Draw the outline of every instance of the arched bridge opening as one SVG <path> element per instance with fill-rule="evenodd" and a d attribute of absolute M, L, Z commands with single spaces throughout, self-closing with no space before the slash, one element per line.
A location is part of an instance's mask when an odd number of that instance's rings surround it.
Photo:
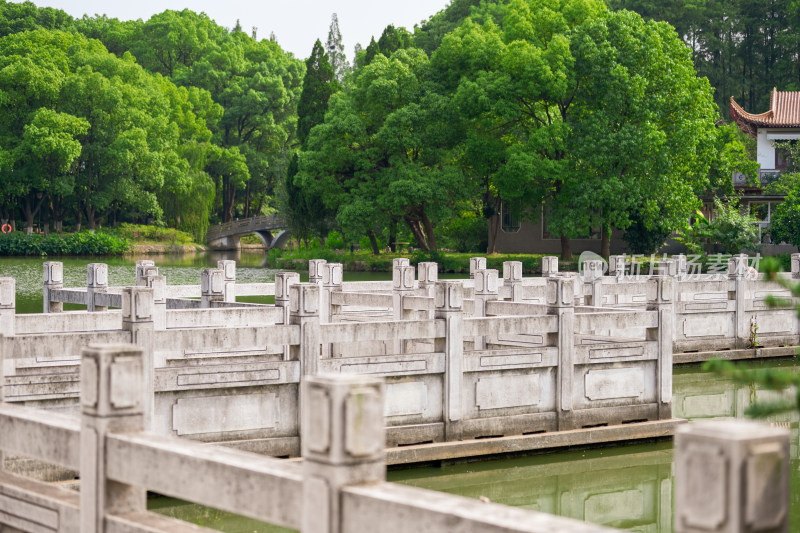
<path fill-rule="evenodd" d="M 290 236 L 287 226 L 282 218 L 277 216 L 260 216 L 247 219 L 234 221 L 213 226 L 208 229 L 206 241 L 212 250 L 238 250 L 241 246 L 241 237 L 248 234 L 255 234 L 260 238 L 266 250 L 283 247 Z"/>

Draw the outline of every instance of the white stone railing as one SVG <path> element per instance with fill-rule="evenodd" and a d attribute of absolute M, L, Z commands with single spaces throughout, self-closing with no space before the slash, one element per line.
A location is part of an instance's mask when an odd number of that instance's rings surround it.
<path fill-rule="evenodd" d="M 326 372 L 387 375 L 387 442 L 390 446 L 511 435 L 671 418 L 671 336 L 664 303 L 655 298 L 647 311 L 601 310 L 575 304 L 579 287 L 573 278 L 556 276 L 535 281 L 542 289 L 541 303 L 496 300 L 504 287 L 510 298 L 524 294 L 512 281 L 500 287 L 496 271 L 476 269 L 470 281 L 437 281 L 432 265 L 421 265 L 420 281 L 414 279 L 412 267 L 400 262 L 393 283 L 342 284 L 341 265 L 314 262 L 311 284 L 297 284 L 297 274 L 279 273 L 274 289 L 276 306 L 244 306 L 226 300 L 236 290 L 234 273 L 229 264 L 203 271 L 202 300 L 185 301 L 198 308 L 180 310 L 182 299 L 165 299 L 164 280 L 151 265 L 138 265 L 140 287 L 125 288 L 119 296 L 124 311 L 58 313 L 51 299 L 46 306 L 51 313 L 13 320 L 20 327 L 2 340 L 9 401 L 47 404 L 77 398 L 79 383 L 76 368 L 80 346 L 94 338 L 111 342 L 134 342 L 143 347 L 152 366 L 150 388 L 154 397 L 149 415 L 157 432 L 209 441 L 256 441 L 263 452 L 279 455 L 299 453 L 297 388 L 304 378 Z M 656 289 L 672 280 L 657 278 L 648 281 Z M 45 273 L 59 273 L 59 263 L 47 263 Z M 54 325 L 47 337 L 31 333 L 44 333 L 49 322 Z M 110 329 L 93 333 L 87 329 L 100 325 Z M 96 299 L 106 287 L 96 287 L 92 294 Z M 90 273 L 102 269 L 93 263 Z"/>
<path fill-rule="evenodd" d="M 198 531 L 195 526 L 146 511 L 147 490 L 305 532 L 373 531 L 377 522 L 383 531 L 449 531 L 456 530 L 543 533 L 557 530 L 572 533 L 597 533 L 614 530 L 569 519 L 413 488 L 385 483 L 383 416 L 383 382 L 378 378 L 354 376 L 312 377 L 303 383 L 303 463 L 290 463 L 241 451 L 208 446 L 144 432 L 149 398 L 145 388 L 147 358 L 137 345 L 96 345 L 83 349 L 81 368 L 83 380 L 80 421 L 48 412 L 3 403 L 0 384 L 0 449 L 7 453 L 24 455 L 80 472 L 80 494 L 0 471 L 0 525 L 21 531 L 39 531 L 44 524 L 49 531 L 120 532 Z"/>
<path fill-rule="evenodd" d="M 0 391 L 0 526 L 14 530 L 94 533 L 199 532 L 197 526 L 146 511 L 147 490 L 308 533 L 372 532 L 379 523 L 381 532 L 466 531 L 517 533 L 598 533 L 615 530 L 574 520 L 385 482 L 383 418 L 384 384 L 380 378 L 357 376 L 310 376 L 302 386 L 303 464 L 156 435 L 145 431 L 149 398 L 146 389 L 146 356 L 138 346 L 127 344 L 95 344 L 82 350 L 81 370 L 83 381 L 80 420 L 49 412 L 4 403 L 2 381 Z M 743 533 L 752 530 L 789 531 L 789 432 L 750 423 L 728 421 L 687 426 L 676 437 L 676 483 L 675 530 L 680 533 L 699 531 Z M 80 493 L 5 472 L 3 454 L 21 454 L 80 473 Z"/>

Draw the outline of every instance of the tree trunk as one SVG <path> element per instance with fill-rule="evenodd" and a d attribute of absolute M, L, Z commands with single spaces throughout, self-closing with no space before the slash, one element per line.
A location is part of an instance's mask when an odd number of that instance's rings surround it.
<path fill-rule="evenodd" d="M 561 260 L 572 260 L 573 256 L 571 248 L 570 241 L 567 237 L 561 235 L 560 239 L 561 243 Z"/>
<path fill-rule="evenodd" d="M 87 222 L 89 229 L 89 231 L 93 233 L 95 231 L 96 223 L 95 217 L 96 213 L 95 209 L 87 206 L 86 211 L 87 218 Z"/>
<path fill-rule="evenodd" d="M 251 183 L 249 180 L 246 185 L 246 189 L 245 193 L 246 197 L 245 200 L 244 215 L 245 220 L 250 217 L 250 195 Z"/>
<path fill-rule="evenodd" d="M 230 181 L 229 177 L 223 176 L 222 181 L 223 185 L 222 192 L 223 222 L 229 222 L 233 221 L 234 203 L 236 188 Z"/>
<path fill-rule="evenodd" d="M 488 217 L 489 227 L 489 236 L 487 253 L 492 254 L 496 253 L 496 245 L 497 235 L 500 224 L 499 216 L 496 214 Z"/>
<path fill-rule="evenodd" d="M 26 226 L 28 229 L 28 233 L 31 233 L 34 222 L 35 217 L 41 208 L 44 197 L 40 198 L 37 205 L 34 208 L 32 205 L 32 200 L 30 195 L 27 195 L 24 200 L 22 208 L 23 212 L 26 222 Z"/>
<path fill-rule="evenodd" d="M 436 240 L 433 225 L 423 209 L 421 217 L 427 239 L 429 250 L 433 251 L 437 250 Z"/>
<path fill-rule="evenodd" d="M 413 219 L 409 216 L 406 216 L 405 219 L 409 227 L 417 241 L 422 250 L 427 252 L 431 250 L 430 249 L 421 228 L 418 220 Z"/>
<path fill-rule="evenodd" d="M 76 228 L 76 232 L 80 232 L 81 230 L 82 221 L 83 213 L 82 209 L 78 208 L 77 213 Z"/>
<path fill-rule="evenodd" d="M 396 253 L 396 232 L 397 224 L 395 221 L 391 221 L 389 229 L 389 248 L 392 253 Z"/>
<path fill-rule="evenodd" d="M 600 255 L 606 260 L 608 260 L 610 255 L 610 235 L 611 231 L 607 228 L 602 228 L 601 244 L 601 248 Z"/>
<path fill-rule="evenodd" d="M 380 251 L 377 240 L 373 231 L 370 229 L 367 233 L 371 246 L 373 254 L 376 255 L 380 255 Z"/>

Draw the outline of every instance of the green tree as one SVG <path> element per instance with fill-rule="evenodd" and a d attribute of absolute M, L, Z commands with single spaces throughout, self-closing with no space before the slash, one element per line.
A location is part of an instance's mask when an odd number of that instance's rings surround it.
<path fill-rule="evenodd" d="M 569 36 L 585 20 L 595 18 L 606 9 L 601 2 L 566 0 L 557 4 L 536 0 L 516 0 L 504 5 L 482 5 L 483 10 L 473 10 L 473 16 L 445 37 L 432 57 L 435 76 L 453 93 L 453 104 L 469 125 L 465 130 L 463 163 L 473 178 L 480 183 L 484 198 L 484 214 L 495 222 L 489 233 L 495 235 L 498 227 L 497 214 L 501 198 L 507 211 L 538 219 L 543 202 L 549 207 L 552 217 L 551 229 L 561 236 L 562 257 L 571 257 L 569 239 L 587 231 L 589 219 L 571 205 L 571 192 L 564 190 L 574 166 L 568 147 L 571 128 L 569 118 L 577 87 Z M 490 235 L 489 252 L 493 251 L 494 240 Z"/>
<path fill-rule="evenodd" d="M 14 157 L 5 171 L 13 176 L 17 191 L 5 189 L 3 195 L 17 195 L 23 202 L 29 224 L 39 204 L 46 201 L 57 223 L 61 222 L 68 204 L 76 205 L 79 226 L 84 215 L 91 230 L 105 216 L 159 219 L 164 211 L 158 200 L 165 192 L 185 189 L 189 185 L 184 177 L 187 164 L 181 148 L 187 142 L 208 141 L 211 135 L 205 121 L 214 121 L 215 108 L 210 104 L 203 108 L 194 104 L 207 100 L 196 90 L 179 89 L 163 77 L 148 73 L 136 64 L 130 53 L 118 58 L 108 52 L 99 41 L 89 40 L 76 33 L 38 30 L 6 36 L 0 40 L 0 104 L 5 119 L 0 126 L 0 146 Z"/>
<path fill-rule="evenodd" d="M 30 172 L 28 181 L 30 192 L 23 197 L 23 209 L 28 229 L 33 226 L 34 218 L 42 206 L 43 199 L 49 197 L 52 203 L 51 208 L 57 231 L 59 230 L 66 210 L 64 199 L 72 194 L 74 187 L 74 176 L 70 171 L 80 155 L 82 147 L 77 137 L 86 134 L 90 124 L 85 119 L 41 107 L 33 115 L 29 123 L 24 126 L 22 140 L 17 148 L 18 152 L 16 160 L 21 163 L 18 169 Z M 38 195 L 38 202 L 33 198 L 34 193 Z"/>
<path fill-rule="evenodd" d="M 188 68 L 176 71 L 175 81 L 180 85 L 201 87 L 209 92 L 213 99 L 224 108 L 223 115 L 214 128 L 214 142 L 226 148 L 237 147 L 245 157 L 248 175 L 229 182 L 227 190 L 217 189 L 222 221 L 232 221 L 240 193 L 245 193 L 243 214 L 249 214 L 251 203 L 263 204 L 265 197 L 273 195 L 276 181 L 283 178 L 290 155 L 289 148 L 294 137 L 296 124 L 296 106 L 300 93 L 303 74 L 303 64 L 285 53 L 276 42 L 265 40 L 257 42 L 243 32 L 236 32 L 225 37 L 216 48 L 202 56 Z M 226 182 L 219 179 L 220 186 Z"/>
<path fill-rule="evenodd" d="M 592 226 L 602 228 L 601 256 L 608 257 L 611 228 L 626 229 L 633 223 L 632 214 L 637 213 L 646 228 L 660 227 L 669 232 L 681 227 L 699 204 L 698 195 L 708 188 L 709 171 L 715 156 L 716 111 L 708 81 L 696 76 L 688 51 L 670 25 L 644 20 L 632 11 L 611 12 L 582 25 L 572 39 L 572 52 L 575 58 L 575 78 L 579 88 L 571 107 L 569 152 L 575 161 L 576 172 L 570 174 L 566 187 L 573 202 L 589 219 Z"/>
<path fill-rule="evenodd" d="M 16 33 L 38 29 L 59 29 L 66 30 L 70 28 L 73 22 L 72 17 L 62 10 L 47 7 L 39 8 L 33 2 L 27 1 L 20 3 L 0 0 L 0 37 Z"/>
<path fill-rule="evenodd" d="M 774 212 L 771 217 L 769 232 L 773 242 L 778 243 L 785 242 L 796 246 L 800 246 L 800 186 L 796 186 L 789 193 L 782 203 L 777 205 Z"/>
<path fill-rule="evenodd" d="M 438 93 L 425 81 L 430 61 L 421 49 L 398 50 L 390 59 L 379 53 L 370 64 L 359 71 L 350 92 L 334 95 L 324 123 L 313 128 L 308 140 L 308 149 L 301 154 L 297 180 L 301 186 L 320 195 L 328 207 L 335 210 L 337 220 L 349 235 L 367 234 L 372 240 L 376 231 L 390 226 L 393 220 L 404 221 L 422 250 L 435 250 L 437 246 L 434 227 L 438 221 L 448 217 L 463 199 L 469 197 L 472 192 L 454 158 L 451 125 L 457 121 L 448 99 Z"/>
<path fill-rule="evenodd" d="M 297 136 L 301 149 L 305 147 L 311 127 L 323 122 L 331 95 L 339 90 L 339 85 L 335 78 L 334 70 L 328 60 L 328 56 L 322 46 L 321 42 L 317 40 L 306 63 L 306 70 L 297 111 L 298 119 Z M 283 192 L 283 211 L 294 235 L 307 242 L 314 232 L 323 238 L 328 233 L 330 220 L 334 216 L 326 208 L 320 196 L 294 182 L 298 169 L 298 158 L 295 153 L 287 169 Z"/>

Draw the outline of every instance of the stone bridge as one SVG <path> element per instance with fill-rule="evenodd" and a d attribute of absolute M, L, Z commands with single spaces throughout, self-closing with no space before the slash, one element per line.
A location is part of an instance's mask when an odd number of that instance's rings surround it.
<path fill-rule="evenodd" d="M 282 247 L 290 236 L 286 223 L 280 216 L 275 215 L 271 216 L 261 216 L 229 222 L 209 227 L 206 240 L 210 247 L 215 250 L 236 250 L 240 248 L 240 240 L 242 236 L 251 233 L 257 235 L 262 241 L 267 250 L 277 247 Z"/>

